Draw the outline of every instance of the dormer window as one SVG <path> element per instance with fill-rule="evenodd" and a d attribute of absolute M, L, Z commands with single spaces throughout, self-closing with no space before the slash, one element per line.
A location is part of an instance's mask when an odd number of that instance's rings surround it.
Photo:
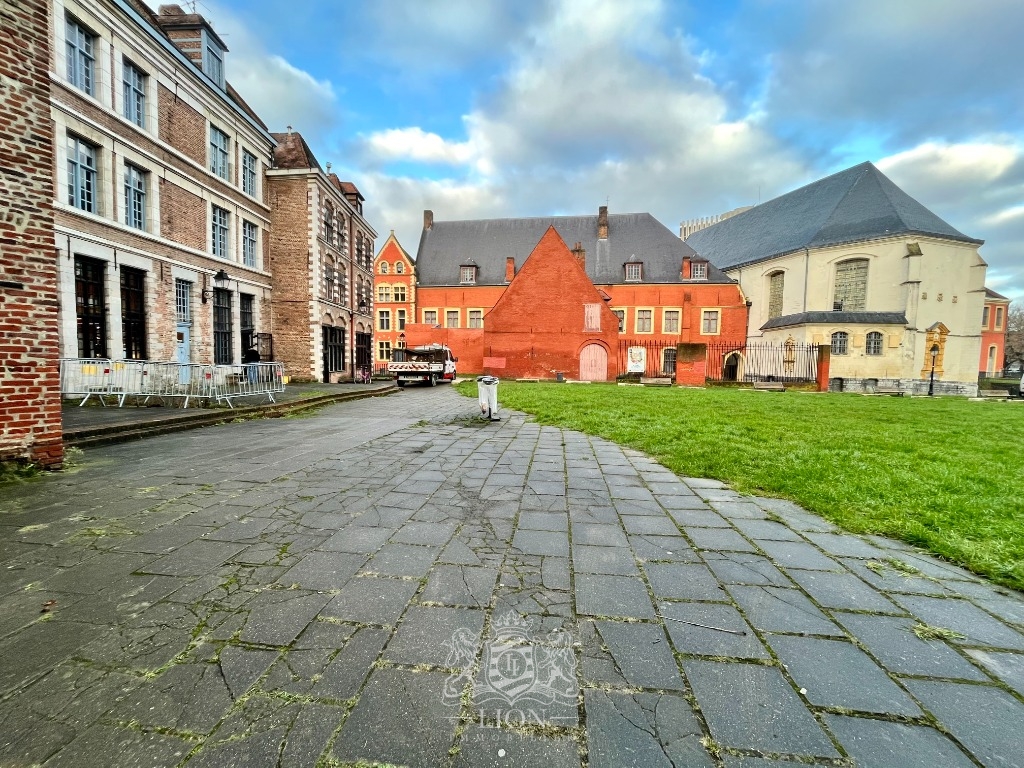
<path fill-rule="evenodd" d="M 625 282 L 640 282 L 642 279 L 642 262 L 631 262 L 625 264 Z"/>
<path fill-rule="evenodd" d="M 207 37 L 207 41 L 204 58 L 204 64 L 203 68 L 206 74 L 221 88 L 225 88 L 224 75 L 223 52 L 212 40 Z"/>
<path fill-rule="evenodd" d="M 477 267 L 474 265 L 465 265 L 460 267 L 460 284 L 476 284 L 476 275 Z"/>
<path fill-rule="evenodd" d="M 691 278 L 695 280 L 707 280 L 707 264 L 703 262 L 693 262 L 691 268 Z"/>

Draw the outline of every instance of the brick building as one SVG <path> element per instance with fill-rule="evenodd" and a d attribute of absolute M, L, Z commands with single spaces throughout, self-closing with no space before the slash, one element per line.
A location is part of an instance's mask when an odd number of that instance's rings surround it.
<path fill-rule="evenodd" d="M 1005 367 L 1005 348 L 1010 300 L 986 287 L 981 327 L 981 353 L 979 365 L 979 371 L 982 376 L 998 375 Z"/>
<path fill-rule="evenodd" d="M 390 359 L 391 349 L 406 347 L 406 324 L 415 321 L 415 262 L 399 243 L 392 230 L 373 263 L 376 303 L 375 326 L 376 354 L 376 367 L 383 367 Z"/>
<path fill-rule="evenodd" d="M 0 214 L 0 460 L 27 460 L 46 467 L 59 468 L 63 458 L 60 409 L 57 268 L 53 253 L 53 155 L 50 137 L 50 89 L 49 68 L 51 45 L 47 0 L 0 0 L 0 197 L 4 207 Z"/>
<path fill-rule="evenodd" d="M 432 212 L 427 210 L 416 262 L 416 323 L 406 327 L 408 346 L 432 342 L 447 343 L 459 358 L 460 371 L 487 371 L 510 377 L 568 378 L 604 381 L 626 371 L 626 349 L 643 349 L 645 373 L 674 373 L 678 343 L 744 342 L 748 311 L 738 284 L 705 260 L 649 214 L 610 214 L 603 205 L 597 215 L 445 222 L 434 221 Z"/>
<path fill-rule="evenodd" d="M 222 363 L 238 363 L 259 332 L 272 333 L 269 304 L 273 285 L 266 267 L 270 210 L 265 200 L 264 171 L 271 163 L 273 140 L 266 127 L 225 80 L 227 46 L 203 17 L 166 4 L 155 14 L 139 0 L 54 0 L 50 9 L 53 52 L 49 60 L 54 149 L 55 237 L 59 269 L 61 353 L 63 357 L 102 357 Z"/>
<path fill-rule="evenodd" d="M 373 304 L 373 253 L 376 234 L 363 217 L 363 197 L 353 183 L 341 181 L 336 174 L 323 170 L 301 134 L 291 131 L 275 134 L 274 164 L 266 175 L 272 217 L 270 263 L 275 289 L 272 307 L 276 358 L 284 363 L 285 373 L 296 380 L 351 381 L 356 370 L 372 366 Z"/>

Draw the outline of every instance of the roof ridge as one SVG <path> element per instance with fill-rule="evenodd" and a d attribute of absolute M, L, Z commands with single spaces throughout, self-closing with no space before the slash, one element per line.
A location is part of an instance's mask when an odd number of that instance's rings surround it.
<path fill-rule="evenodd" d="M 843 203 L 859 185 L 870 168 L 874 168 L 873 164 L 867 161 L 850 169 L 833 174 L 834 177 L 861 167 L 860 172 L 846 190 L 839 198 L 836 203 L 829 211 L 827 216 L 823 217 L 820 224 L 815 230 L 807 242 L 804 247 L 808 247 L 809 244 L 815 242 L 827 223 L 831 220 L 833 216 L 839 209 Z M 832 177 L 826 177 L 813 184 L 821 183 Z M 892 207 L 892 202 L 886 195 L 886 199 Z"/>

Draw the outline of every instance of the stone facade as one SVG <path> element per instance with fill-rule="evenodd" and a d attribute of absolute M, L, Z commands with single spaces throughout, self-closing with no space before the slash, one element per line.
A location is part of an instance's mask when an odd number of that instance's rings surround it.
<path fill-rule="evenodd" d="M 299 132 L 272 134 L 277 143 L 273 166 L 266 174 L 272 216 L 270 266 L 274 276 L 275 293 L 272 306 L 276 357 L 285 364 L 285 374 L 296 380 L 334 382 L 351 380 L 358 369 L 373 367 L 373 244 L 376 234 L 363 217 L 362 208 L 363 197 L 355 186 L 322 169 Z"/>
<path fill-rule="evenodd" d="M 272 286 L 265 256 L 271 213 L 265 200 L 263 172 L 270 164 L 273 140 L 266 128 L 222 78 L 225 49 L 202 16 L 185 14 L 176 6 L 162 6 L 159 16 L 138 2 L 55 0 L 51 7 L 51 104 L 55 175 L 58 180 L 54 202 L 61 313 L 61 357 L 130 357 L 200 363 L 238 363 L 258 333 L 273 333 L 269 308 Z M 162 28 L 172 17 L 219 45 L 220 79 L 206 69 L 205 61 L 184 55 Z M 223 270 L 230 280 L 215 287 L 214 275 Z M 87 293 L 94 307 L 83 316 L 82 299 Z"/>
<path fill-rule="evenodd" d="M 63 459 L 60 406 L 57 269 L 53 254 L 53 187 L 48 68 L 51 44 L 48 26 L 48 3 L 43 0 L 0 0 L 0 198 L 4 205 L 0 217 L 0 395 L 0 460 L 26 460 L 48 468 L 59 468 Z"/>

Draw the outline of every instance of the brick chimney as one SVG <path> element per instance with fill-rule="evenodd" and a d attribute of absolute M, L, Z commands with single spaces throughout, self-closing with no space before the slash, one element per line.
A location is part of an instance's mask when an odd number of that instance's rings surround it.
<path fill-rule="evenodd" d="M 598 239 L 608 239 L 608 206 L 599 206 L 598 223 Z"/>
<path fill-rule="evenodd" d="M 510 283 L 515 276 L 515 262 L 514 257 L 506 257 L 505 283 Z"/>
<path fill-rule="evenodd" d="M 224 68 L 223 63 L 224 55 L 228 48 L 202 15 L 195 13 L 186 13 L 179 4 L 160 5 L 155 19 L 157 23 L 176 47 L 198 67 L 223 87 Z M 214 51 L 219 59 L 219 69 L 209 69 L 215 66 L 213 60 L 206 60 L 204 46 L 204 31 L 207 45 Z"/>
<path fill-rule="evenodd" d="M 682 260 L 681 275 L 681 279 L 686 280 L 691 279 L 691 258 L 688 256 L 684 256 Z"/>
<path fill-rule="evenodd" d="M 424 210 L 423 217 L 423 226 L 424 230 L 431 230 L 433 225 L 433 212 L 430 210 Z"/>
<path fill-rule="evenodd" d="M 576 242 L 572 252 L 580 266 L 586 271 L 586 252 L 581 242 Z"/>

